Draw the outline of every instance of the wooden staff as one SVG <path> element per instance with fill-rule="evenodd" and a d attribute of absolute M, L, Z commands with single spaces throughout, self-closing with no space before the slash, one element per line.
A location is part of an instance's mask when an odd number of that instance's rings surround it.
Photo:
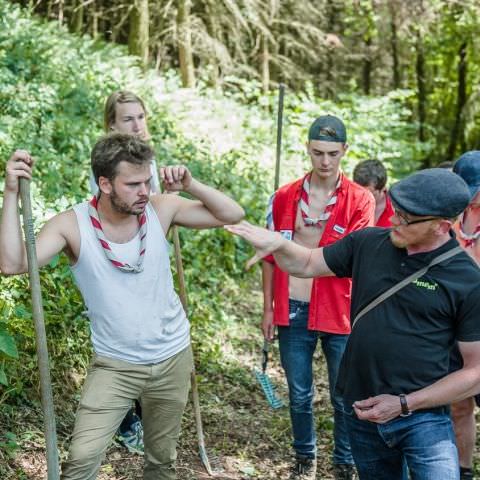
<path fill-rule="evenodd" d="M 285 94 L 285 85 L 281 83 L 279 86 L 278 113 L 277 111 L 277 132 L 276 155 L 275 175 L 274 186 L 274 191 L 278 190 L 279 184 L 280 166 L 282 137 L 283 123 L 284 96 Z"/>
<path fill-rule="evenodd" d="M 199 397 L 194 363 L 191 374 L 191 386 L 193 407 L 195 419 L 200 458 L 208 474 L 212 476 L 213 472 L 209 461 L 205 446 L 204 436 L 202 422 Z M 176 267 L 179 284 L 179 293 L 182 304 L 186 314 L 188 315 L 188 303 L 186 287 L 180 243 L 177 225 L 173 225 L 172 230 Z M 193 350 L 192 352 L 192 359 L 193 357 Z"/>
<path fill-rule="evenodd" d="M 36 349 L 39 368 L 42 406 L 44 417 L 44 430 L 46 442 L 48 480 L 59 480 L 59 467 L 55 417 L 49 365 L 49 359 L 45 328 L 40 280 L 36 249 L 30 193 L 30 185 L 28 179 L 20 178 L 20 193 L 22 205 L 23 220 L 30 286 L 32 300 L 33 318 L 35 327 L 36 343 Z"/>

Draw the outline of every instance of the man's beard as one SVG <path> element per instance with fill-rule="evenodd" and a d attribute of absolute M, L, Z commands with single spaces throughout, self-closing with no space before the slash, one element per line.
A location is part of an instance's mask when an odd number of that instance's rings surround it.
<path fill-rule="evenodd" d="M 112 187 L 112 191 L 110 194 L 110 200 L 112 209 L 119 213 L 133 215 L 138 215 L 144 212 L 144 208 L 136 208 L 120 200 L 115 190 Z"/>
<path fill-rule="evenodd" d="M 395 236 L 395 233 L 393 229 L 390 233 L 390 239 L 393 245 L 398 248 L 405 248 L 408 246 L 408 242 L 405 241 L 398 238 L 398 236 Z"/>

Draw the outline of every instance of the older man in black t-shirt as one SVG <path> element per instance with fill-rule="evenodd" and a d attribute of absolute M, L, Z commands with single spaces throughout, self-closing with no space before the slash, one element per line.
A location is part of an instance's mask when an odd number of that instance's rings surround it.
<path fill-rule="evenodd" d="M 362 480 L 406 480 L 409 472 L 414 479 L 457 480 L 459 475 L 458 458 L 448 408 L 450 403 L 480 392 L 480 323 L 477 318 L 480 307 L 480 270 L 466 253 L 460 252 L 438 264 L 366 313 L 354 326 L 343 359 L 337 386 L 343 396 L 353 456 Z M 414 174 L 394 185 L 389 192 L 396 210 L 390 230 L 371 228 L 353 233 L 325 248 L 310 250 L 283 239 L 280 235 L 245 223 L 227 228 L 251 242 L 257 249 L 258 259 L 272 251 L 279 266 L 293 275 L 303 277 L 330 275 L 353 278 L 352 301 L 352 319 L 379 295 L 410 275 L 426 266 L 436 257 L 458 246 L 451 228 L 454 219 L 469 203 L 469 191 L 462 179 L 445 169 L 429 169 Z M 457 340 L 465 364 L 461 370 L 448 374 L 449 350 Z"/>

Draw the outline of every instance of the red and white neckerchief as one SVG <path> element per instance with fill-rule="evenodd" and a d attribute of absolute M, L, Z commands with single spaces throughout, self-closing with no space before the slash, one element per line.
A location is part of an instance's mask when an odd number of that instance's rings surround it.
<path fill-rule="evenodd" d="M 88 211 L 91 222 L 97 237 L 107 258 L 114 266 L 127 273 L 139 273 L 143 271 L 143 265 L 142 267 L 146 249 L 146 243 L 147 225 L 145 212 L 138 216 L 139 225 L 140 247 L 139 258 L 136 265 L 132 265 L 119 261 L 113 252 L 109 243 L 104 234 L 98 213 L 98 194 L 91 199 L 88 205 Z"/>
<path fill-rule="evenodd" d="M 480 238 L 480 224 L 476 226 L 475 230 L 472 234 L 468 234 L 464 232 L 464 226 L 463 224 L 464 216 L 463 214 L 460 220 L 458 232 L 465 244 L 465 248 L 473 247 L 477 239 Z"/>
<path fill-rule="evenodd" d="M 310 181 L 312 173 L 309 173 L 304 180 L 299 205 L 305 226 L 311 227 L 312 226 L 321 226 L 320 223 L 327 220 L 330 216 L 335 204 L 337 200 L 337 193 L 341 185 L 342 178 L 342 174 L 339 175 L 335 188 L 335 189 L 327 203 L 323 212 L 316 218 L 309 217 L 309 201 Z"/>

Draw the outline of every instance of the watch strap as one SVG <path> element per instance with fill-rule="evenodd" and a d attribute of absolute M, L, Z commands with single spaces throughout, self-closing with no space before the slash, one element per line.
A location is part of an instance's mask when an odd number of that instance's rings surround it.
<path fill-rule="evenodd" d="M 400 394 L 399 396 L 401 408 L 401 412 L 400 416 L 402 417 L 406 417 L 411 415 L 412 413 L 409 409 L 407 401 L 405 394 Z"/>

